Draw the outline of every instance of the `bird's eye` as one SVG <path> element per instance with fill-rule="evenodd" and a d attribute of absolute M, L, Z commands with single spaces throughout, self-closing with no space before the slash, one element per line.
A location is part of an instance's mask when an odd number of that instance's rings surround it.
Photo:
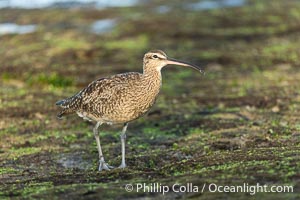
<path fill-rule="evenodd" d="M 154 57 L 155 59 L 159 57 L 157 55 L 153 55 L 153 59 Z"/>

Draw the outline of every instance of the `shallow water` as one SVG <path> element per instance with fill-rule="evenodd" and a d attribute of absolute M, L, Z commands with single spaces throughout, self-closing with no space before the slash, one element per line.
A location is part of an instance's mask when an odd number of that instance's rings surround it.
<path fill-rule="evenodd" d="M 113 7 L 128 7 L 136 5 L 139 1 L 140 0 L 116 0 L 112 1 L 106 0 L 33 0 L 29 1 L 19 0 L 1 0 L 0 3 L 0 8 L 4 8 L 8 7 L 15 8 L 21 8 L 30 9 L 39 8 L 56 7 L 60 7 L 64 8 L 69 7 L 75 7 L 88 6 L 100 8 Z"/>
<path fill-rule="evenodd" d="M 11 34 L 24 34 L 31 33 L 36 31 L 36 25 L 31 24 L 27 25 L 20 25 L 13 23 L 4 23 L 0 24 L 0 35 Z"/>
<path fill-rule="evenodd" d="M 247 0 L 206 0 L 204 1 L 200 1 L 196 3 L 191 3 L 186 6 L 188 10 L 206 10 L 217 9 L 229 7 L 239 7 L 245 5 L 246 1 Z"/>
<path fill-rule="evenodd" d="M 171 8 L 170 7 L 165 5 L 160 5 L 162 6 L 159 6 L 155 9 L 157 13 L 167 13 L 171 11 Z"/>
<path fill-rule="evenodd" d="M 116 27 L 117 23 L 118 22 L 114 19 L 101 19 L 103 20 L 98 20 L 94 22 L 91 26 L 90 31 L 93 33 L 98 34 L 102 34 L 110 32 Z"/>
<path fill-rule="evenodd" d="M 63 153 L 58 156 L 57 161 L 60 164 L 65 168 L 77 168 L 82 170 L 86 170 L 92 168 L 92 166 L 93 162 L 91 162 L 87 159 L 84 159 L 84 157 L 88 156 L 83 152 L 77 152 L 73 153 L 74 152 L 70 153 Z"/>

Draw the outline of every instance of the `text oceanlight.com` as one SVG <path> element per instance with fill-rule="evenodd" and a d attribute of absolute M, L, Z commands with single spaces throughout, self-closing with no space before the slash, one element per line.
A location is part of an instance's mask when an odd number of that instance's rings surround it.
<path fill-rule="evenodd" d="M 160 193 L 165 194 L 169 192 L 182 193 L 200 193 L 209 192 L 213 193 L 217 192 L 224 193 L 249 193 L 250 195 L 254 195 L 259 192 L 270 193 L 293 193 L 293 186 L 289 185 L 262 185 L 258 183 L 254 185 L 251 185 L 247 183 L 244 183 L 240 185 L 219 185 L 215 183 L 205 183 L 201 186 L 190 183 L 182 184 L 176 183 L 172 185 L 164 185 L 160 183 L 137 183 L 133 184 L 126 184 L 124 189 L 128 192 L 149 193 Z"/>

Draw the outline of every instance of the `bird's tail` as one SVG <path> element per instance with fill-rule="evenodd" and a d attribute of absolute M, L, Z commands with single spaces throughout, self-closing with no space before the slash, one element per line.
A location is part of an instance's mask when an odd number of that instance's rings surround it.
<path fill-rule="evenodd" d="M 62 119 L 63 116 L 67 114 L 69 114 L 75 111 L 71 110 L 73 109 L 68 108 L 67 103 L 68 105 L 68 103 L 67 99 L 63 99 L 63 100 L 58 101 L 57 100 L 56 105 L 62 107 L 63 109 L 58 113 L 57 117 L 58 119 Z"/>
<path fill-rule="evenodd" d="M 57 114 L 57 118 L 59 119 L 63 119 L 62 118 L 65 112 L 64 111 L 63 109 L 61 112 Z"/>
<path fill-rule="evenodd" d="M 63 100 L 57 101 L 56 104 L 58 106 L 64 107 L 64 105 L 66 101 L 64 98 Z"/>
<path fill-rule="evenodd" d="M 64 118 L 63 117 L 63 116 L 74 113 L 74 110 L 66 108 L 62 109 L 57 115 L 57 118 L 60 119 Z"/>

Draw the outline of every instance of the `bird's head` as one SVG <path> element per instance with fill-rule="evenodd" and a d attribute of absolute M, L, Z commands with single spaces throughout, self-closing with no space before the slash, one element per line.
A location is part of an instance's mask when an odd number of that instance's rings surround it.
<path fill-rule="evenodd" d="M 154 70 L 160 71 L 164 66 L 169 65 L 176 65 L 185 66 L 193 68 L 202 73 L 204 73 L 204 71 L 199 67 L 195 65 L 188 63 L 184 61 L 176 60 L 177 59 L 168 58 L 166 54 L 163 51 L 159 50 L 154 50 L 150 51 L 144 55 L 144 61 L 143 59 L 144 65 L 144 70 L 146 69 L 151 70 L 156 69 Z"/>

